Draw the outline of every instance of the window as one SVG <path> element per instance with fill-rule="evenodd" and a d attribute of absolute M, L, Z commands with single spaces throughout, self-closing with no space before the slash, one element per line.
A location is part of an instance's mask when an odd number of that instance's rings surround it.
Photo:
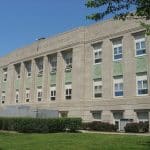
<path fill-rule="evenodd" d="M 137 113 L 138 121 L 141 122 L 145 122 L 149 121 L 149 119 L 148 112 L 140 111 L 138 112 Z"/>
<path fill-rule="evenodd" d="M 25 62 L 25 65 L 27 73 L 27 77 L 31 77 L 31 61 L 27 62 Z"/>
<path fill-rule="evenodd" d="M 72 98 L 72 85 L 70 84 L 66 84 L 65 87 L 65 98 L 68 100 Z"/>
<path fill-rule="evenodd" d="M 4 104 L 5 102 L 6 96 L 5 91 L 2 91 L 2 99 L 1 103 Z"/>
<path fill-rule="evenodd" d="M 56 100 L 56 86 L 52 86 L 51 88 L 50 86 L 50 99 L 52 100 Z"/>
<path fill-rule="evenodd" d="M 3 81 L 6 82 L 7 80 L 7 68 L 4 68 L 3 71 Z"/>
<path fill-rule="evenodd" d="M 37 60 L 36 58 L 37 70 L 37 74 L 38 76 L 42 76 L 43 74 L 43 58 L 38 58 Z"/>
<path fill-rule="evenodd" d="M 68 111 L 59 111 L 59 116 L 63 118 L 69 117 L 68 116 Z"/>
<path fill-rule="evenodd" d="M 55 73 L 57 68 L 57 56 L 54 56 L 50 57 L 50 61 L 49 59 L 50 63 L 51 69 L 50 68 L 51 72 L 51 73 Z"/>
<path fill-rule="evenodd" d="M 98 80 L 94 80 L 93 83 L 93 87 L 94 89 L 93 88 L 94 92 L 94 98 L 98 98 L 102 97 L 102 80 L 100 79 L 96 79 Z"/>
<path fill-rule="evenodd" d="M 121 60 L 123 56 L 122 45 L 122 41 L 120 40 L 116 40 L 118 41 L 114 41 L 113 44 L 113 59 L 114 61 L 119 60 Z"/>
<path fill-rule="evenodd" d="M 118 77 L 114 77 L 114 96 L 117 97 L 122 97 L 123 95 L 123 77 L 121 76 L 116 76 Z"/>
<path fill-rule="evenodd" d="M 30 89 L 28 87 L 26 90 L 26 102 L 29 102 L 30 100 Z"/>
<path fill-rule="evenodd" d="M 136 37 L 135 41 L 136 55 L 136 56 L 140 56 L 146 54 L 146 48 L 145 37 L 143 37 L 139 36 L 141 37 Z"/>
<path fill-rule="evenodd" d="M 91 111 L 93 119 L 100 120 L 101 120 L 101 111 Z"/>
<path fill-rule="evenodd" d="M 16 95 L 15 100 L 17 104 L 19 101 L 19 90 L 17 88 L 16 93 Z"/>
<path fill-rule="evenodd" d="M 17 79 L 20 79 L 20 76 L 21 64 L 16 64 L 15 67 L 16 75 Z"/>
<path fill-rule="evenodd" d="M 42 87 L 38 87 L 37 90 L 37 100 L 38 102 L 42 101 Z"/>
<path fill-rule="evenodd" d="M 93 46 L 94 50 L 93 52 L 94 54 L 93 53 L 94 57 L 94 64 L 97 64 L 102 62 L 102 53 L 101 44 L 100 43 L 98 44 L 94 44 Z"/>
<path fill-rule="evenodd" d="M 137 94 L 138 96 L 143 95 L 147 95 L 148 93 L 148 85 L 147 74 L 143 74 L 141 75 L 137 75 L 136 79 L 137 81 Z"/>
<path fill-rule="evenodd" d="M 66 70 L 71 70 L 72 66 L 72 52 L 68 52 L 64 54 L 66 65 Z"/>

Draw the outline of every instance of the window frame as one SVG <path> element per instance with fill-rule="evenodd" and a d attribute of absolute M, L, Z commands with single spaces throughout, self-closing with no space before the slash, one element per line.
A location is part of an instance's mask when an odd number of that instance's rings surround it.
<path fill-rule="evenodd" d="M 143 56 L 147 54 L 146 52 L 148 52 L 146 50 L 146 37 L 144 36 L 145 37 L 136 38 L 135 36 L 135 42 L 134 40 L 135 46 L 135 57 L 138 57 Z M 140 55 L 137 54 L 137 49 L 136 44 L 140 42 L 140 48 L 141 48 L 141 42 L 145 41 L 143 42 L 145 42 L 145 49 L 144 48 L 143 50 L 145 50 L 145 52 L 144 54 L 138 54 Z M 138 51 L 142 50 L 142 49 L 140 49 Z"/>
<path fill-rule="evenodd" d="M 7 70 L 9 70 L 7 68 L 3 68 L 3 82 L 7 82 L 8 74 Z"/>
<path fill-rule="evenodd" d="M 118 76 L 120 77 L 115 76 L 117 77 L 114 77 L 113 82 L 113 97 L 116 98 L 124 97 L 124 83 L 123 76 Z M 116 92 L 116 87 L 115 89 L 117 83 L 117 86 L 119 83 L 119 87 L 120 89 L 120 84 L 122 84 L 122 90 L 117 90 Z M 121 97 L 120 95 L 118 96 L 117 97 L 116 93 L 117 92 L 123 92 L 122 93 Z"/>
<path fill-rule="evenodd" d="M 38 87 L 37 90 L 37 102 L 41 102 L 42 101 L 43 93 L 42 87 Z M 40 96 L 39 94 L 40 92 Z"/>
<path fill-rule="evenodd" d="M 148 89 L 149 89 L 148 84 L 148 78 L 147 74 L 142 74 L 144 75 L 136 75 L 136 95 L 139 96 L 147 96 L 148 94 Z M 142 89 L 140 90 L 146 90 L 147 90 L 147 93 L 147 94 L 139 94 L 138 81 L 142 81 Z M 143 81 L 147 80 L 145 81 L 147 81 L 147 89 L 146 88 L 144 89 L 143 86 Z"/>
<path fill-rule="evenodd" d="M 67 100 L 71 100 L 72 98 L 72 84 L 65 84 L 65 99 Z"/>
<path fill-rule="evenodd" d="M 103 88 L 103 84 L 102 79 L 97 79 L 99 80 L 93 80 L 93 98 L 96 99 L 102 98 L 103 93 L 102 88 Z M 101 93 L 96 93 L 95 90 L 95 86 L 101 86 Z M 95 97 L 95 94 L 101 94 L 101 96 L 99 97 Z"/>
<path fill-rule="evenodd" d="M 56 86 L 51 86 L 50 89 L 50 99 L 51 101 L 55 101 L 56 99 Z M 52 93 L 53 93 L 53 94 L 52 95 Z"/>
<path fill-rule="evenodd" d="M 123 47 L 122 40 L 118 40 L 118 43 L 114 42 L 113 43 L 113 61 L 119 61 L 123 59 L 123 52 Z M 115 52 L 115 48 L 117 48 L 117 54 L 116 55 L 121 55 L 122 55 L 122 57 L 121 58 L 115 59 Z M 120 46 L 122 49 L 122 53 L 120 53 L 118 54 L 119 48 Z"/>
<path fill-rule="evenodd" d="M 6 99 L 6 92 L 4 91 L 2 91 L 1 99 L 1 103 L 4 104 Z"/>
<path fill-rule="evenodd" d="M 102 62 L 102 43 L 96 43 L 98 44 L 94 44 L 93 47 L 93 63 L 94 65 L 99 64 L 103 63 Z M 98 53 L 98 55 L 100 51 L 101 55 L 99 55 L 99 58 L 98 58 L 95 57 L 95 53 Z M 98 60 L 100 60 L 100 62 L 96 62 L 96 60 L 100 59 Z"/>
<path fill-rule="evenodd" d="M 19 103 L 19 91 L 20 90 L 16 89 L 15 96 L 15 102 L 18 103 Z"/>
<path fill-rule="evenodd" d="M 31 93 L 29 88 L 26 89 L 25 98 L 26 102 L 29 102 L 30 100 L 30 93 Z M 28 97 L 27 95 L 28 93 Z"/>

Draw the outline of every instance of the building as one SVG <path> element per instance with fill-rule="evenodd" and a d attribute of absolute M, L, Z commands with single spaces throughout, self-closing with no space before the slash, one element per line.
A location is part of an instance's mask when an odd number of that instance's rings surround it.
<path fill-rule="evenodd" d="M 99 120 L 112 123 L 117 124 L 119 129 L 123 129 L 124 122 L 132 121 L 137 122 L 150 120 L 150 41 L 150 37 L 146 36 L 144 30 L 139 23 L 131 20 L 125 21 L 119 21 L 109 20 L 86 27 L 82 27 L 71 31 L 60 34 L 54 37 L 45 39 L 43 38 L 24 48 L 19 49 L 0 59 L 0 88 L 1 98 L 0 111 L 8 110 L 0 114 L 7 115 L 13 114 L 9 109 L 11 105 L 17 108 L 28 106 L 37 111 L 41 109 L 44 109 L 58 112 L 59 116 L 64 117 L 82 117 L 83 121 L 90 122 L 88 121 Z"/>

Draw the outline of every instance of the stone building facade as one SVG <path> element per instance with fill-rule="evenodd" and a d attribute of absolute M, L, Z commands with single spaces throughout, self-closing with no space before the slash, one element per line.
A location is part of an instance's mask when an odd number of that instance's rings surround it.
<path fill-rule="evenodd" d="M 143 28 L 138 24 L 140 23 L 131 20 L 125 21 L 119 21 L 109 20 L 100 23 L 85 27 L 81 27 L 58 35 L 54 37 L 45 39 L 40 39 L 34 43 L 24 48 L 19 49 L 0 59 L 0 89 L 1 99 L 0 110 L 3 110 L 10 106 L 29 106 L 34 109 L 45 109 L 58 112 L 59 116 L 64 117 L 82 117 L 83 121 L 87 122 L 97 120 L 117 124 L 119 129 L 121 130 L 124 123 L 131 121 L 137 122 L 150 120 L 150 37 L 146 36 Z"/>

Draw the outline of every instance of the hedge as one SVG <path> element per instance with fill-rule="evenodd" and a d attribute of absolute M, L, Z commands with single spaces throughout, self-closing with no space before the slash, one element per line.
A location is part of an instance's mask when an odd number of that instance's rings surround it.
<path fill-rule="evenodd" d="M 73 132 L 77 131 L 80 127 L 82 123 L 82 122 L 81 118 L 58 118 L 48 119 L 30 118 L 5 118 L 1 117 L 0 120 L 0 130 L 17 131 L 17 132 L 30 133 L 44 133 L 59 132 L 63 132 L 67 130 Z"/>
<path fill-rule="evenodd" d="M 149 122 L 141 122 L 137 123 L 127 123 L 124 129 L 125 129 L 125 132 L 139 133 L 142 132 L 148 132 L 149 130 Z"/>
<path fill-rule="evenodd" d="M 112 132 L 117 130 L 116 126 L 113 124 L 111 124 L 106 122 L 96 121 L 92 121 L 94 122 L 83 123 L 82 125 L 82 129 L 87 130 L 103 131 L 107 131 Z"/>

